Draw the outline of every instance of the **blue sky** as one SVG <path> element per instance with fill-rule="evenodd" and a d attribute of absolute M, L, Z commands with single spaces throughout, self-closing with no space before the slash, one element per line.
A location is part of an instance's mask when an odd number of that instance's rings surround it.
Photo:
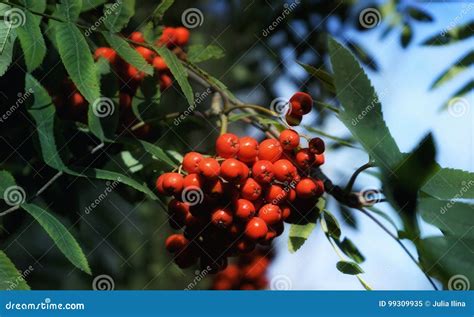
<path fill-rule="evenodd" d="M 474 18 L 474 8 L 466 14 L 460 14 L 466 4 L 462 2 L 443 3 L 436 2 L 419 4 L 435 17 L 435 23 L 416 23 L 414 38 L 407 49 L 401 49 L 399 42 L 399 32 L 392 32 L 384 41 L 380 40 L 380 32 L 382 28 L 378 27 L 368 32 L 346 34 L 357 38 L 373 54 L 381 67 L 378 73 L 368 72 L 376 91 L 387 91 L 381 97 L 385 120 L 402 151 L 410 151 L 428 132 L 432 131 L 436 140 L 438 162 L 443 166 L 474 171 L 474 128 L 473 91 L 466 98 L 468 105 L 462 116 L 454 116 L 447 111 L 439 111 L 445 101 L 459 88 L 473 78 L 474 73 L 472 68 L 459 75 L 453 80 L 434 90 L 429 90 L 432 81 L 450 65 L 474 46 L 474 38 L 448 46 L 432 47 L 419 45 L 422 41 L 446 28 L 453 22 L 461 24 Z M 343 226 L 343 233 L 355 242 L 366 257 L 362 267 L 365 271 L 364 278 L 374 289 L 432 289 L 420 270 L 411 262 L 400 247 L 367 218 L 361 215 L 358 219 L 360 223 L 359 232 Z M 277 242 L 279 255 L 271 269 L 271 278 L 281 275 L 287 276 L 291 281 L 293 289 L 362 289 L 355 277 L 341 274 L 335 268 L 337 257 L 318 227 L 303 247 L 296 254 L 290 254 L 287 250 L 287 231 Z M 323 169 L 336 181 L 343 182 L 347 180 L 347 174 L 366 162 L 367 158 L 362 152 L 355 150 L 347 150 L 327 154 L 327 163 Z M 324 130 L 336 135 L 344 136 L 348 133 L 344 126 L 335 118 L 326 123 Z M 378 180 L 366 175 L 357 180 L 361 187 L 379 187 Z M 278 89 L 284 92 L 283 96 L 291 96 L 296 88 L 281 82 Z M 425 235 L 437 234 L 437 229 L 426 225 L 423 230 Z M 382 209 L 393 212 L 381 204 Z M 293 63 L 289 61 L 289 66 L 294 67 Z M 409 246 L 413 253 L 415 248 Z"/>

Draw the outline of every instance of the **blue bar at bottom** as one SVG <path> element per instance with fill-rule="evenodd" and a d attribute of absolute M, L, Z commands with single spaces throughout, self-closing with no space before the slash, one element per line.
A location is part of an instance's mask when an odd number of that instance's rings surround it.
<path fill-rule="evenodd" d="M 0 291 L 0 316 L 102 316 L 221 316 L 273 316 L 362 316 L 366 317 L 373 316 L 470 316 L 474 316 L 474 292 L 470 291 L 373 291 L 369 292 L 347 291 L 238 291 L 231 292 L 221 291 L 110 291 L 106 292 L 94 291 Z"/>

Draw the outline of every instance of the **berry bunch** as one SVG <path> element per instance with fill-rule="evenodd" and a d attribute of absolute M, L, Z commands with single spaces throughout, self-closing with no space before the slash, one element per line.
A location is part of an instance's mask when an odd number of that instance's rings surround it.
<path fill-rule="evenodd" d="M 257 249 L 249 253 L 241 255 L 235 263 L 230 264 L 223 270 L 216 274 L 211 285 L 211 289 L 216 290 L 259 290 L 268 288 L 268 281 L 265 275 L 273 256 L 273 254 L 266 249 Z"/>
<path fill-rule="evenodd" d="M 267 245 L 276 237 L 282 234 L 285 222 L 295 223 L 305 218 L 315 207 L 317 201 L 324 191 L 324 185 L 321 180 L 311 177 L 311 169 L 324 163 L 324 142 L 320 138 L 310 139 L 308 148 L 301 148 L 300 143 L 300 136 L 295 130 L 283 130 L 278 139 L 267 139 L 259 143 L 252 137 L 239 137 L 230 133 L 223 134 L 216 141 L 217 157 L 209 157 L 196 152 L 189 152 L 184 156 L 181 170 L 185 173 L 173 172 L 160 175 L 155 184 L 160 194 L 174 197 L 168 205 L 171 226 L 176 229 L 184 229 L 182 234 L 173 234 L 166 240 L 166 248 L 175 255 L 175 262 L 183 268 L 193 265 L 199 258 L 202 267 L 212 266 L 217 271 L 225 267 L 227 263 L 227 257 L 249 252 L 258 244 Z"/>
<path fill-rule="evenodd" d="M 313 101 L 312 97 L 308 94 L 302 92 L 298 92 L 293 95 L 289 101 L 290 106 L 286 114 L 285 118 L 287 123 L 292 126 L 297 126 L 302 122 L 303 116 L 311 111 L 313 105 Z"/>
<path fill-rule="evenodd" d="M 132 110 L 132 102 L 138 88 L 142 83 L 146 74 L 135 67 L 129 64 L 119 56 L 115 50 L 109 47 L 99 47 L 94 54 L 95 59 L 103 58 L 107 60 L 113 68 L 119 79 L 119 104 L 121 115 L 121 124 L 128 127 L 138 122 Z M 56 95 L 55 102 L 57 106 L 59 115 L 67 119 L 84 122 L 87 120 L 87 115 L 88 103 L 80 93 L 72 82 L 68 79 L 63 84 L 61 88 Z M 163 58 L 159 56 L 153 51 L 138 44 L 145 43 L 144 35 L 140 32 L 133 32 L 128 38 L 135 43 L 135 49 L 155 70 L 155 77 L 162 91 L 170 87 L 174 81 L 171 73 Z M 181 54 L 183 47 L 187 45 L 190 35 L 189 30 L 183 27 L 174 28 L 170 27 L 166 27 L 161 35 L 155 42 L 156 45 L 170 47 L 177 54 Z M 150 128 L 146 123 L 137 133 L 146 135 Z"/>

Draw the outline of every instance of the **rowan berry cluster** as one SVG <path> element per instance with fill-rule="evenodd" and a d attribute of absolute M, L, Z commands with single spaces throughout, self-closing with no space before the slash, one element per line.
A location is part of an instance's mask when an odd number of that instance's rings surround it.
<path fill-rule="evenodd" d="M 258 290 L 267 289 L 269 284 L 266 275 L 270 263 L 273 258 L 273 253 L 266 249 L 257 249 L 247 254 L 240 255 L 235 263 L 229 264 L 226 268 L 215 275 L 212 282 L 211 289 L 216 290 Z"/>
<path fill-rule="evenodd" d="M 128 63 L 118 55 L 116 51 L 109 47 L 100 47 L 95 50 L 94 56 L 95 60 L 102 58 L 106 59 L 112 67 L 114 72 L 118 76 L 119 94 L 120 121 L 123 126 L 129 127 L 138 122 L 132 110 L 132 102 L 138 88 L 142 83 L 147 74 Z M 56 95 L 55 102 L 58 107 L 58 111 L 61 116 L 72 120 L 86 122 L 87 118 L 88 104 L 87 100 L 83 97 L 74 84 L 68 79 L 63 83 L 63 87 Z M 146 42 L 144 36 L 141 32 L 133 32 L 128 38 L 134 42 L 134 48 L 155 70 L 155 77 L 162 91 L 170 87 L 174 81 L 171 73 L 163 58 L 150 49 L 139 44 Z M 159 46 L 166 46 L 171 49 L 177 54 L 184 54 L 182 49 L 186 46 L 189 41 L 190 34 L 189 30 L 183 27 L 165 27 L 162 34 L 154 43 Z M 141 127 L 140 133 L 145 134 L 151 129 L 146 124 Z"/>
<path fill-rule="evenodd" d="M 315 207 L 317 200 L 324 192 L 324 185 L 322 181 L 311 176 L 311 168 L 323 165 L 325 145 L 322 139 L 316 138 L 309 140 L 307 149 L 300 146 L 300 136 L 296 131 L 289 129 L 281 132 L 278 139 L 267 139 L 261 142 L 251 137 L 239 137 L 231 133 L 225 133 L 216 139 L 216 149 L 217 157 L 206 156 L 196 152 L 189 152 L 184 156 L 181 167 L 177 172 L 165 173 L 159 176 L 156 182 L 157 189 L 160 194 L 174 197 L 168 205 L 171 226 L 175 229 L 184 229 L 183 233 L 171 235 L 166 241 L 166 248 L 175 255 L 175 262 L 182 268 L 188 267 L 200 260 L 202 267 L 212 266 L 217 271 L 226 267 L 228 257 L 249 252 L 258 244 L 267 245 L 284 231 L 284 222 L 294 223 L 307 216 Z"/>

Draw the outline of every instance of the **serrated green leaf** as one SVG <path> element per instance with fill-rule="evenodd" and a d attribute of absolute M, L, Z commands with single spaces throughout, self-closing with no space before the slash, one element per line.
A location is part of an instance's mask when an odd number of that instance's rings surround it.
<path fill-rule="evenodd" d="M 129 144 L 137 147 L 141 147 L 144 151 L 150 154 L 160 161 L 165 163 L 169 165 L 169 166 L 173 168 L 177 166 L 176 165 L 174 161 L 170 159 L 170 157 L 161 148 L 151 143 L 142 140 L 136 139 L 132 139 L 123 137 L 118 140 L 126 144 Z"/>
<path fill-rule="evenodd" d="M 81 12 L 83 3 L 82 0 L 60 0 L 60 2 L 57 6 L 57 10 L 58 12 L 62 17 L 68 21 L 73 22 L 77 20 Z"/>
<path fill-rule="evenodd" d="M 460 58 L 454 62 L 452 66 L 446 70 L 438 77 L 434 81 L 430 88 L 433 89 L 438 87 L 450 80 L 456 76 L 463 71 L 467 70 L 468 67 L 474 64 L 474 51 L 470 51 L 465 55 Z"/>
<path fill-rule="evenodd" d="M 82 8 L 82 12 L 85 12 L 93 9 L 107 2 L 107 0 L 82 0 L 83 2 Z"/>
<path fill-rule="evenodd" d="M 365 258 L 362 253 L 361 253 L 353 242 L 348 238 L 344 238 L 342 242 L 336 241 L 337 244 L 343 253 L 345 254 L 357 263 L 361 263 L 364 262 Z"/>
<path fill-rule="evenodd" d="M 323 214 L 325 226 L 323 226 L 323 231 L 327 234 L 332 237 L 336 240 L 340 240 L 339 239 L 341 235 L 341 231 L 339 223 L 332 213 L 326 210 L 325 209 Z"/>
<path fill-rule="evenodd" d="M 13 57 L 13 50 L 15 41 L 17 36 L 16 29 L 11 26 L 10 24 L 1 22 L 0 25 L 0 76 L 3 76 L 11 65 Z M 6 12 L 11 8 L 4 4 L 0 4 L 0 16 L 4 16 Z"/>
<path fill-rule="evenodd" d="M 87 259 L 78 243 L 68 230 L 64 226 L 62 223 L 57 220 L 54 216 L 38 206 L 31 204 L 22 204 L 21 207 L 29 213 L 43 228 L 48 234 L 60 250 L 73 265 L 90 275 L 91 271 Z"/>
<path fill-rule="evenodd" d="M 381 103 L 370 81 L 364 71 L 350 51 L 333 39 L 329 38 L 329 48 L 332 66 L 334 71 L 335 84 L 337 91 L 337 96 L 342 105 L 339 117 L 352 134 L 362 145 L 380 168 L 386 171 L 400 162 L 403 157 L 383 118 Z"/>
<path fill-rule="evenodd" d="M 164 59 L 172 74 L 178 83 L 186 98 L 189 104 L 190 105 L 194 105 L 194 97 L 193 92 L 188 80 L 188 75 L 186 70 L 179 60 L 175 54 L 171 52 L 168 48 L 164 47 L 157 47 L 156 49 L 161 57 Z"/>
<path fill-rule="evenodd" d="M 427 13 L 419 8 L 409 7 L 407 10 L 408 14 L 414 19 L 421 22 L 432 22 L 433 20 L 433 18 Z"/>
<path fill-rule="evenodd" d="M 130 45 L 130 44 L 121 37 L 117 35 L 104 33 L 104 36 L 112 48 L 116 51 L 119 56 L 123 58 L 126 62 L 130 64 L 136 68 L 140 71 L 144 72 L 149 75 L 153 75 L 154 71 L 153 67 L 133 48 Z"/>
<path fill-rule="evenodd" d="M 351 41 L 347 41 L 347 45 L 355 56 L 367 67 L 374 71 L 378 71 L 378 66 L 373 56 L 367 52 L 367 50 L 359 44 L 355 42 Z"/>
<path fill-rule="evenodd" d="M 135 0 L 127 0 L 125 1 L 118 1 L 104 6 L 104 16 L 105 18 L 104 23 L 108 30 L 112 32 L 120 32 L 129 22 L 131 18 L 135 12 Z"/>
<path fill-rule="evenodd" d="M 424 45 L 432 45 L 434 46 L 451 44 L 467 38 L 473 36 L 474 32 L 474 21 L 452 28 L 446 29 L 441 32 L 439 32 L 434 36 L 422 43 Z"/>
<path fill-rule="evenodd" d="M 28 110 L 36 122 L 40 144 L 42 157 L 46 164 L 58 170 L 74 176 L 95 178 L 104 180 L 117 181 L 133 188 L 147 195 L 151 198 L 155 200 L 157 199 L 156 195 L 146 186 L 127 176 L 116 172 L 98 169 L 71 167 L 66 166 L 61 158 L 56 145 L 54 133 L 54 125 L 55 109 L 47 92 L 37 80 L 29 74 L 26 74 L 25 86 L 27 90 L 32 89 L 34 92 L 34 101 Z"/>
<path fill-rule="evenodd" d="M 187 54 L 188 56 L 188 60 L 193 63 L 198 63 L 212 59 L 219 59 L 224 57 L 224 51 L 220 47 L 215 45 L 211 45 L 205 46 L 201 44 L 197 44 L 189 46 Z"/>
<path fill-rule="evenodd" d="M 74 24 L 70 23 L 58 23 L 54 23 L 59 53 L 62 61 L 70 77 L 79 91 L 90 104 L 93 104 L 100 96 L 100 88 L 95 65 L 90 49 L 84 36 Z"/>
<path fill-rule="evenodd" d="M 454 200 L 441 200 L 430 198 L 422 198 L 419 202 L 419 208 L 422 218 L 427 222 L 434 225 L 439 228 L 445 233 L 451 236 L 469 238 L 474 240 L 474 216 L 474 205 Z"/>
<path fill-rule="evenodd" d="M 359 265 L 353 262 L 345 261 L 341 261 L 337 262 L 336 266 L 339 271 L 345 274 L 351 275 L 355 275 L 360 274 L 365 272 L 360 268 L 360 266 Z"/>
<path fill-rule="evenodd" d="M 30 288 L 24 279 L 22 275 L 15 266 L 5 253 L 0 249 L 0 290 L 30 290 Z"/>
<path fill-rule="evenodd" d="M 298 64 L 302 67 L 312 76 L 318 79 L 321 83 L 328 91 L 332 93 L 336 93 L 336 90 L 334 82 L 333 76 L 324 70 L 320 69 L 318 69 L 310 65 L 298 62 Z"/>
<path fill-rule="evenodd" d="M 46 55 L 46 46 L 44 38 L 40 28 L 41 18 L 40 16 L 34 15 L 29 11 L 25 9 L 25 24 L 17 28 L 17 32 L 24 56 L 26 65 L 29 72 L 33 71 L 40 66 Z M 46 7 L 46 0 L 22 0 L 23 4 L 28 8 L 34 11 L 43 13 Z"/>
<path fill-rule="evenodd" d="M 4 170 L 0 170 L 0 199 L 3 200 L 4 200 L 5 196 L 5 192 L 8 188 L 16 185 L 15 179 L 14 178 L 10 172 Z"/>
<path fill-rule="evenodd" d="M 157 22 L 161 21 L 163 17 L 166 12 L 171 6 L 174 2 L 174 0 L 161 0 L 160 4 L 157 7 L 154 12 L 154 15 L 153 15 L 156 22 Z"/>
<path fill-rule="evenodd" d="M 316 227 L 319 213 L 321 211 L 324 209 L 326 202 L 325 198 L 320 198 L 316 205 L 318 212 L 313 213 L 308 216 L 307 223 L 303 224 L 292 224 L 290 228 L 289 234 L 288 247 L 289 252 L 292 253 L 296 252 L 304 244 Z"/>
<path fill-rule="evenodd" d="M 437 171 L 433 175 L 422 188 L 422 191 L 434 197 L 444 200 L 450 200 L 454 198 L 470 199 L 474 199 L 474 173 L 456 169 L 438 167 Z"/>

